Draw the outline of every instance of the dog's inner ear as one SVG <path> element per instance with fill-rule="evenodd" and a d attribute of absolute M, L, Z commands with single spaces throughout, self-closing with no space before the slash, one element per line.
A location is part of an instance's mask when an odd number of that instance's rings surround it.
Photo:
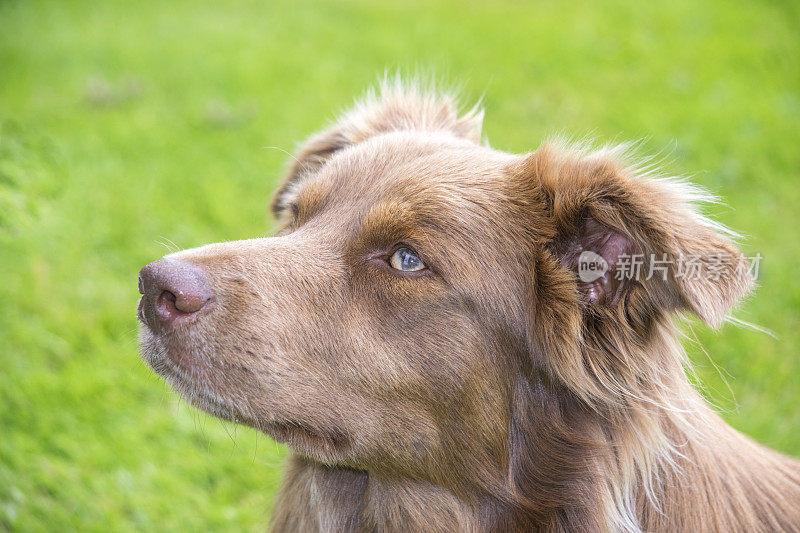
<path fill-rule="evenodd" d="M 577 287 L 583 302 L 589 305 L 614 306 L 621 300 L 633 280 L 619 274 L 620 261 L 631 256 L 632 240 L 621 231 L 600 223 L 588 214 L 584 214 L 578 222 L 575 232 L 561 239 L 555 251 L 562 264 L 577 275 Z"/>
<path fill-rule="evenodd" d="M 724 228 L 708 220 L 697 211 L 696 202 L 705 198 L 701 191 L 679 180 L 638 174 L 636 167 L 627 162 L 619 149 L 609 148 L 590 153 L 546 143 L 512 169 L 513 175 L 532 186 L 533 197 L 545 219 L 535 219 L 534 226 L 551 257 L 572 274 L 570 300 L 577 294 L 582 310 L 609 319 L 616 315 L 601 312 L 625 305 L 625 317 L 648 317 L 655 313 L 689 309 L 711 326 L 721 325 L 730 310 L 754 285 L 743 255 L 725 234 Z"/>

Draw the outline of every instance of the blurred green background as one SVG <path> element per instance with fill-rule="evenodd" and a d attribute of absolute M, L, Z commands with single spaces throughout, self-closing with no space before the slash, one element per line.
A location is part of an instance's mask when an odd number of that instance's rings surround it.
<path fill-rule="evenodd" d="M 463 85 L 467 103 L 485 95 L 487 137 L 500 150 L 528 151 L 551 133 L 592 134 L 601 140 L 646 138 L 642 151 L 666 153 L 668 170 L 686 174 L 725 198 L 731 207 L 716 206 L 711 213 L 744 234 L 747 254 L 761 253 L 760 290 L 737 315 L 775 332 L 778 338 L 728 325 L 719 335 L 694 322 L 686 340 L 705 392 L 735 427 L 784 452 L 800 455 L 800 284 L 797 279 L 800 217 L 800 40 L 798 3 L 773 1 L 565 2 L 442 2 L 364 3 L 139 1 L 53 2 L 2 0 L 0 4 L 0 530 L 251 530 L 265 527 L 285 451 L 267 438 L 208 417 L 184 405 L 138 358 L 135 336 L 138 268 L 176 247 L 268 234 L 272 225 L 266 207 L 287 156 L 270 146 L 291 150 L 300 139 L 324 124 L 388 69 L 422 69 Z"/>

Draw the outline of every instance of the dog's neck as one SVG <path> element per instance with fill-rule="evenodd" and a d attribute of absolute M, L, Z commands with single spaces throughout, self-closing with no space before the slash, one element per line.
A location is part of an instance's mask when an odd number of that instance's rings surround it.
<path fill-rule="evenodd" d="M 563 416 L 562 411 L 573 412 L 551 404 L 542 395 L 547 394 L 539 381 L 520 379 L 514 388 L 513 410 L 510 414 L 506 461 L 494 472 L 478 474 L 465 465 L 454 465 L 452 470 L 459 475 L 452 488 L 429 481 L 392 476 L 387 477 L 361 470 L 326 466 L 297 454 L 291 457 L 279 502 L 275 506 L 273 526 L 276 531 L 292 530 L 355 531 L 369 530 L 460 531 L 513 530 L 526 525 L 555 530 L 604 530 L 602 504 L 592 487 L 597 472 L 589 460 L 594 454 L 589 439 L 578 434 L 588 430 L 587 420 Z"/>
<path fill-rule="evenodd" d="M 453 470 L 460 470 L 457 487 L 396 476 L 386 477 L 359 470 L 326 466 L 298 455 L 292 456 L 272 522 L 275 531 L 411 531 L 504 531 L 705 530 L 757 529 L 768 523 L 776 530 L 794 530 L 800 522 L 800 464 L 757 445 L 725 424 L 690 386 L 681 369 L 676 369 L 671 387 L 677 407 L 630 404 L 612 412 L 599 412 L 539 379 L 518 378 L 510 401 L 506 464 L 499 465 L 488 482 L 465 465 L 451 464 Z"/>
<path fill-rule="evenodd" d="M 520 515 L 523 511 L 492 496 L 475 494 L 470 497 L 459 497 L 449 490 L 429 482 L 406 479 L 382 479 L 363 471 L 328 467 L 294 454 L 290 460 L 289 469 L 280 498 L 276 505 L 272 524 L 274 531 L 486 531 L 490 530 L 505 531 L 519 530 L 520 525 L 534 523 Z M 566 510 L 547 522 L 546 526 L 555 530 L 578 530 L 592 522 L 589 514 Z"/>
<path fill-rule="evenodd" d="M 800 523 L 800 464 L 754 444 L 731 429 L 711 413 L 709 434 L 716 433 L 715 438 L 703 443 L 684 444 L 676 467 L 660 468 L 649 489 L 638 482 L 625 502 L 616 501 L 607 495 L 626 490 L 619 471 L 604 471 L 602 456 L 561 492 L 554 490 L 553 482 L 564 475 L 543 456 L 527 473 L 550 477 L 532 480 L 549 489 L 549 493 L 507 494 L 511 499 L 479 492 L 458 496 L 452 491 L 430 482 L 399 478 L 386 479 L 358 470 L 326 466 L 298 455 L 291 456 L 281 492 L 275 505 L 272 523 L 274 531 L 670 531 L 682 530 L 703 531 L 760 530 L 766 523 L 774 531 L 794 531 Z"/>

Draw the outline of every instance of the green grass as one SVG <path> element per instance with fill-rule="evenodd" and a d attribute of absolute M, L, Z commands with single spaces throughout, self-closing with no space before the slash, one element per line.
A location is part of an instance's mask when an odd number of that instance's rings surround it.
<path fill-rule="evenodd" d="M 540 2 L 526 8 L 522 3 L 403 2 L 400 8 L 377 3 L 237 2 L 52 2 L 0 0 L 0 530 L 248 530 L 264 528 L 285 451 L 254 431 L 225 424 L 185 406 L 139 361 L 135 338 L 136 273 L 141 266 L 167 252 L 162 240 L 183 247 L 266 234 L 272 225 L 266 207 L 286 156 L 268 146 L 287 148 L 325 122 L 387 68 L 422 68 L 463 84 L 467 101 L 485 94 L 486 134 L 497 148 L 526 152 L 551 133 L 594 134 L 601 140 L 646 138 L 645 151 L 667 151 L 671 171 L 687 173 L 726 199 L 731 207 L 713 210 L 721 220 L 746 234 L 745 251 L 762 253 L 761 288 L 737 315 L 776 332 L 777 338 L 729 326 L 718 336 L 695 323 L 698 339 L 723 372 L 719 374 L 697 346 L 690 347 L 709 395 L 735 427 L 784 452 L 800 454 L 800 283 L 798 277 L 800 210 L 800 42 L 798 5 L 776 1 Z"/>

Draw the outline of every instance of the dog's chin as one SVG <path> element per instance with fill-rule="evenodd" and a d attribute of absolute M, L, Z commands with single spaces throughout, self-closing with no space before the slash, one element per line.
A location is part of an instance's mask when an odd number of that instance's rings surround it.
<path fill-rule="evenodd" d="M 257 428 L 275 440 L 287 446 L 293 450 L 315 461 L 331 466 L 350 466 L 353 447 L 351 439 L 344 433 L 336 430 L 316 428 L 312 428 L 296 422 L 272 420 L 260 423 Z"/>

